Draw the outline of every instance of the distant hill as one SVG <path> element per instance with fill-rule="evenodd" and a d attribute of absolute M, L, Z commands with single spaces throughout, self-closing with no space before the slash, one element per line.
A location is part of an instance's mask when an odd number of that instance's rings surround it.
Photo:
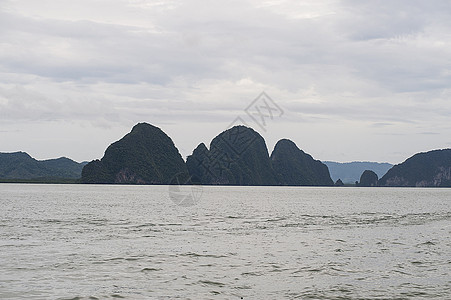
<path fill-rule="evenodd" d="M 272 165 L 276 173 L 278 179 L 278 183 L 282 185 L 305 186 L 333 186 L 334 184 L 329 173 L 328 167 L 319 160 L 314 160 L 311 155 L 306 153 L 297 147 L 295 143 L 287 139 L 283 139 L 278 141 L 271 155 L 271 159 Z"/>
<path fill-rule="evenodd" d="M 388 163 L 366 162 L 355 162 L 341 163 L 329 161 L 322 162 L 327 165 L 329 169 L 331 178 L 335 181 L 341 179 L 343 183 L 348 184 L 354 184 L 355 182 L 360 180 L 360 177 L 365 170 L 372 170 L 377 174 L 379 178 L 383 176 L 393 165 Z"/>
<path fill-rule="evenodd" d="M 190 174 L 194 183 L 226 185 L 277 185 L 276 177 L 273 169 L 272 169 L 266 144 L 262 136 L 252 129 L 244 126 L 235 126 L 223 132 L 214 138 L 210 144 L 210 150 L 202 143 L 194 150 L 192 155 L 188 156 L 186 163 Z"/>
<path fill-rule="evenodd" d="M 188 174 L 185 163 L 170 137 L 165 134 L 161 129 L 152 125 L 145 123 L 139 123 L 133 127 L 132 131 L 118 141 L 112 144 L 107 148 L 103 157 L 101 160 L 95 160 L 89 163 L 83 168 L 81 181 L 84 183 L 106 183 L 110 184 L 114 183 L 125 184 L 170 184 L 176 175 L 178 179 L 183 181 L 188 179 Z"/>
<path fill-rule="evenodd" d="M 58 179 L 78 179 L 81 177 L 81 173 L 84 163 L 78 163 L 68 158 L 63 157 L 55 159 L 45 160 L 40 161 L 33 158 L 28 154 L 24 152 L 16 152 L 12 153 L 0 153 L 0 180 L 14 181 L 15 180 L 31 180 L 42 179 L 42 181 Z"/>
<path fill-rule="evenodd" d="M 416 154 L 409 158 L 403 163 L 393 166 L 379 181 L 379 186 L 390 186 L 413 187 L 451 187 L 451 149 L 446 149 L 442 150 L 437 150 Z"/>

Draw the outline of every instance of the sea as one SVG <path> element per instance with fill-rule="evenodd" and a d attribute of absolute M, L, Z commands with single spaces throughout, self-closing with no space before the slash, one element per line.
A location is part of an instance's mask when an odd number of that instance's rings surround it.
<path fill-rule="evenodd" d="M 70 185 L 0 184 L 0 299 L 324 299 L 451 299 L 451 189 L 429 188 L 281 187 L 187 186 Z"/>

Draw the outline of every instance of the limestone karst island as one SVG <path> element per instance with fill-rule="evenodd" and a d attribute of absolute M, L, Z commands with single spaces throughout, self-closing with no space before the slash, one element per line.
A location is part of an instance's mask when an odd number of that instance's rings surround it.
<path fill-rule="evenodd" d="M 40 162 L 24 152 L 0 153 L 0 182 L 84 183 L 89 184 L 191 184 L 214 185 L 275 186 L 339 186 L 348 185 L 366 187 L 451 187 L 451 149 L 436 150 L 415 154 L 404 162 L 394 166 L 386 164 L 358 162 L 350 163 L 321 162 L 303 151 L 292 141 L 288 139 L 279 140 L 270 154 L 263 136 L 251 128 L 243 126 L 235 126 L 217 135 L 207 147 L 204 143 L 199 144 L 188 157 L 184 160 L 170 137 L 159 128 L 147 123 L 139 123 L 124 137 L 108 146 L 102 158 L 90 162 L 78 163 L 64 157 Z M 351 172 L 362 174 L 351 184 L 349 179 Z M 336 178 L 332 179 L 330 169 Z"/>

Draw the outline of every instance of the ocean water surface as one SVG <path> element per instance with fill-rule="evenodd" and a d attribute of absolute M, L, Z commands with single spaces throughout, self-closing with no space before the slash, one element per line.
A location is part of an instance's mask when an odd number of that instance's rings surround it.
<path fill-rule="evenodd" d="M 115 298 L 138 299 L 451 299 L 451 189 L 272 187 L 184 187 L 175 194 L 193 193 L 196 205 L 184 205 L 174 197 L 174 188 L 166 186 L 50 185 L 0 184 L 0 299 L 94 299 Z"/>

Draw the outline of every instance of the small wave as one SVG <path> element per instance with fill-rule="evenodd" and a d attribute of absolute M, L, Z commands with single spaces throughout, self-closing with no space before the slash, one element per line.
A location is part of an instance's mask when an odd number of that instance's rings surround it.
<path fill-rule="evenodd" d="M 136 261 L 141 259 L 141 257 L 129 257 L 124 259 L 127 261 Z"/>
<path fill-rule="evenodd" d="M 427 241 L 423 243 L 421 243 L 416 245 L 417 247 L 424 246 L 432 246 L 437 244 L 431 241 Z"/>
<path fill-rule="evenodd" d="M 227 286 L 223 283 L 214 281 L 206 280 L 202 280 L 198 281 L 200 284 L 205 285 L 215 286 L 222 287 Z"/>
<path fill-rule="evenodd" d="M 120 257 L 116 257 L 112 258 L 106 259 L 106 261 L 114 261 L 119 260 L 123 260 L 126 258 Z"/>
<path fill-rule="evenodd" d="M 259 271 L 254 272 L 250 271 L 251 272 L 244 272 L 240 274 L 243 276 L 262 276 L 263 274 L 263 272 L 257 272 Z"/>
<path fill-rule="evenodd" d="M 419 297 L 423 297 L 421 298 L 428 296 L 432 296 L 428 293 L 423 291 L 415 291 L 411 292 L 401 292 L 400 295 L 405 296 L 410 298 Z"/>
<path fill-rule="evenodd" d="M 180 256 L 197 257 L 203 257 L 218 258 L 222 258 L 229 257 L 226 255 L 222 255 L 206 254 L 202 254 L 191 252 L 186 253 L 180 254 Z"/>
<path fill-rule="evenodd" d="M 434 221 L 447 220 L 451 217 L 448 213 L 441 214 L 423 213 L 413 213 L 400 215 L 396 214 L 363 213 L 362 213 L 357 214 L 339 215 L 299 215 L 289 222 L 282 222 L 283 218 L 266 219 L 266 224 L 273 222 L 274 223 L 280 222 L 279 226 L 284 228 L 295 227 L 299 227 L 324 226 L 374 226 L 382 225 L 395 226 L 402 225 L 400 226 L 419 225 Z"/>
<path fill-rule="evenodd" d="M 157 226 L 156 224 L 152 223 L 143 223 L 145 224 L 141 224 L 133 226 L 133 228 L 144 228 Z"/>
<path fill-rule="evenodd" d="M 160 271 L 163 269 L 159 268 L 144 268 L 140 271 L 143 272 L 149 272 L 156 271 Z"/>
<path fill-rule="evenodd" d="M 297 270 L 292 272 L 292 274 L 296 274 L 306 272 L 315 272 L 315 273 L 324 271 L 324 268 L 316 268 L 308 267 L 304 267 L 302 268 L 301 268 Z"/>
<path fill-rule="evenodd" d="M 408 273 L 400 270 L 393 270 L 393 272 L 398 273 L 404 275 L 408 275 L 408 276 L 412 275 Z"/>
<path fill-rule="evenodd" d="M 110 223 L 110 225 L 114 226 L 118 226 L 131 225 L 132 223 L 131 221 L 127 220 L 118 220 L 118 221 Z"/>
<path fill-rule="evenodd" d="M 277 272 L 275 273 L 279 272 L 282 272 L 290 270 L 291 269 L 285 268 L 274 268 L 268 271 L 272 273 Z"/>
<path fill-rule="evenodd" d="M 100 226 L 107 225 L 109 221 L 108 219 L 102 218 L 93 218 L 85 217 L 76 218 L 74 221 L 74 223 L 80 223 L 90 225 L 95 225 Z"/>
<path fill-rule="evenodd" d="M 238 286 L 234 287 L 234 289 L 243 290 L 251 290 L 252 288 L 251 286 L 245 285 L 240 285 L 242 286 Z M 243 299 L 242 297 L 241 299 Z"/>
<path fill-rule="evenodd" d="M 280 218 L 267 219 L 266 222 L 275 222 L 287 220 L 287 218 L 285 217 L 278 217 Z"/>
<path fill-rule="evenodd" d="M 406 244 L 401 242 L 395 241 L 391 242 L 392 245 L 404 245 Z"/>
<path fill-rule="evenodd" d="M 62 220 L 58 219 L 47 219 L 43 220 L 44 223 L 48 223 L 55 224 L 67 222 L 67 221 Z"/>

